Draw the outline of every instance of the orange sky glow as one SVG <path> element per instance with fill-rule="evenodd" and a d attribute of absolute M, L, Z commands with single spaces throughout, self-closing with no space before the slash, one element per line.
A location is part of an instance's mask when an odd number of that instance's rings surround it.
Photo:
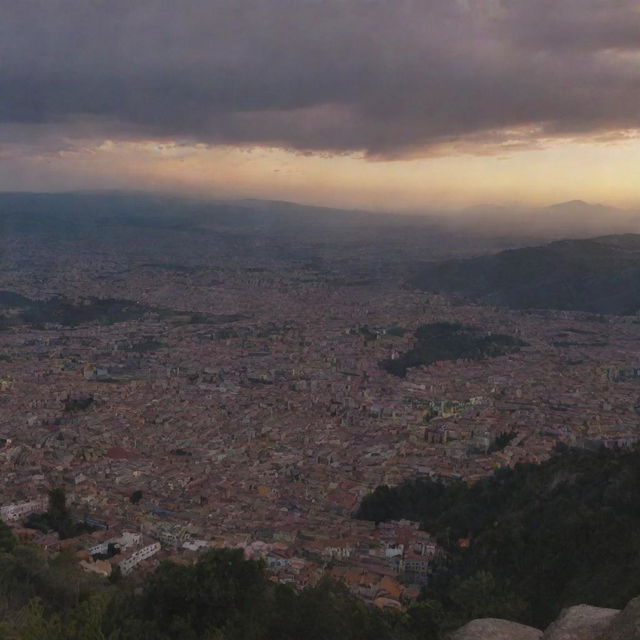
<path fill-rule="evenodd" d="M 552 141 L 542 148 L 512 150 L 507 152 L 498 149 L 486 154 L 448 152 L 407 160 L 368 160 L 357 154 L 305 154 L 277 148 L 193 145 L 159 142 L 107 142 L 79 144 L 69 150 L 25 156 L 21 161 L 22 182 L 16 185 L 10 174 L 5 174 L 6 184 L 0 179 L 0 188 L 55 190 L 98 188 L 125 188 L 158 190 L 202 197 L 225 198 L 250 197 L 293 201 L 331 206 L 394 211 L 409 211 L 432 207 L 462 207 L 482 203 L 542 205 L 576 198 L 626 208 L 640 206 L 640 138 L 605 141 Z"/>

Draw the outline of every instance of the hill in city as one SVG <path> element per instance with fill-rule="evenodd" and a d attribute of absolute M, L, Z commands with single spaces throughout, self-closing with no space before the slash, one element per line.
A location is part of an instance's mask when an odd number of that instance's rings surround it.
<path fill-rule="evenodd" d="M 408 369 L 431 364 L 441 361 L 462 359 L 473 360 L 479 360 L 490 357 L 496 357 L 519 350 L 525 343 L 517 338 L 508 335 L 485 333 L 476 327 L 466 326 L 456 323 L 439 322 L 420 326 L 415 332 L 415 342 L 413 347 L 408 351 L 398 354 L 396 358 L 385 359 L 380 365 L 391 374 L 401 377 L 405 377 Z"/>

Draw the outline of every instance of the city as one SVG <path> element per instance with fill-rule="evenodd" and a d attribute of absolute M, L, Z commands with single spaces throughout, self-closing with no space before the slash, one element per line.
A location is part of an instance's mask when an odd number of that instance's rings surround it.
<path fill-rule="evenodd" d="M 249 257 L 244 267 L 183 269 L 171 265 L 139 266 L 113 276 L 113 264 L 73 260 L 74 279 L 64 276 L 54 294 L 72 299 L 75 290 L 91 294 L 97 285 L 105 298 L 135 301 L 144 311 L 132 321 L 15 327 L 0 335 L 3 508 L 31 503 L 30 512 L 42 511 L 49 487 L 64 486 L 75 514 L 102 523 L 98 531 L 69 540 L 20 528 L 26 512 L 12 520 L 17 532 L 47 549 L 72 548 L 81 556 L 97 543 L 133 531 L 160 545 L 139 564 L 148 571 L 165 557 L 191 556 L 208 547 L 242 547 L 250 558 L 263 558 L 276 579 L 304 587 L 329 571 L 370 602 L 398 607 L 416 598 L 438 546 L 414 525 L 402 522 L 383 530 L 354 517 L 361 499 L 377 486 L 425 476 L 474 482 L 500 467 L 548 459 L 558 447 L 631 447 L 638 439 L 639 399 L 634 345 L 640 337 L 640 322 L 634 318 L 559 311 L 524 311 L 492 308 L 402 287 L 401 283 L 342 285 L 321 272 L 280 263 L 255 271 Z M 516 336 L 525 344 L 519 351 L 493 358 L 445 361 L 409 369 L 405 378 L 387 373 L 381 362 L 410 349 L 418 326 L 444 322 L 482 328 L 483 333 Z M 26 269 L 18 293 L 29 300 L 42 295 L 41 279 Z M 7 268 L 0 289 L 15 287 L 15 271 Z M 85 569 L 105 573 L 104 565 L 85 562 Z"/>

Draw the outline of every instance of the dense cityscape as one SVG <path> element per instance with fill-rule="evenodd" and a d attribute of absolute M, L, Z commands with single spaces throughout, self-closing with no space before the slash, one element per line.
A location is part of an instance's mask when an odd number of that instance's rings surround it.
<path fill-rule="evenodd" d="M 210 547 L 241 547 L 248 558 L 263 558 L 275 579 L 302 587 L 316 583 L 326 571 L 347 583 L 354 593 L 379 606 L 402 607 L 417 597 L 440 550 L 434 539 L 407 520 L 381 526 L 353 518 L 363 497 L 380 484 L 395 485 L 411 477 L 429 477 L 473 483 L 501 467 L 547 460 L 558 447 L 630 447 L 638 440 L 637 343 L 640 325 L 634 316 L 607 316 L 578 312 L 497 309 L 403 286 L 402 280 L 352 281 L 299 261 L 273 259 L 257 268 L 250 254 L 227 267 L 136 261 L 136 250 L 106 257 L 74 251 L 63 259 L 41 252 L 32 268 L 7 261 L 1 273 L 5 317 L 19 317 L 24 301 L 65 299 L 70 317 L 35 324 L 27 316 L 0 334 L 1 376 L 0 460 L 3 480 L 2 515 L 20 535 L 51 551 L 73 549 L 84 569 L 105 576 L 132 556 L 137 558 L 123 573 L 149 572 L 165 558 L 192 557 Z M 442 324 L 517 338 L 521 347 L 497 357 L 443 359 L 396 376 L 384 366 L 413 348 L 417 328 Z M 97 529 L 68 539 L 22 526 L 30 514 L 45 511 L 50 488 L 63 487 L 74 515 Z M 121 552 L 104 558 L 105 543 L 127 539 L 117 544 Z M 91 320 L 96 297 L 110 302 Z M 49 271 L 45 276 L 40 265 L 49 261 Z"/>

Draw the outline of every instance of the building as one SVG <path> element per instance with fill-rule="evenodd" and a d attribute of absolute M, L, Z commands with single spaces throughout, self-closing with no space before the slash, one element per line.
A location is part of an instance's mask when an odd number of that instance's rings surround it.
<path fill-rule="evenodd" d="M 26 502 L 16 503 L 0 507 L 0 519 L 6 522 L 15 522 L 33 513 L 40 513 L 47 510 L 47 501 L 43 498 Z"/>
<path fill-rule="evenodd" d="M 114 557 L 114 563 L 118 565 L 121 571 L 124 576 L 128 575 L 138 564 L 154 555 L 160 551 L 161 547 L 160 542 L 151 542 L 137 549 L 129 552 L 125 554 Z"/>

